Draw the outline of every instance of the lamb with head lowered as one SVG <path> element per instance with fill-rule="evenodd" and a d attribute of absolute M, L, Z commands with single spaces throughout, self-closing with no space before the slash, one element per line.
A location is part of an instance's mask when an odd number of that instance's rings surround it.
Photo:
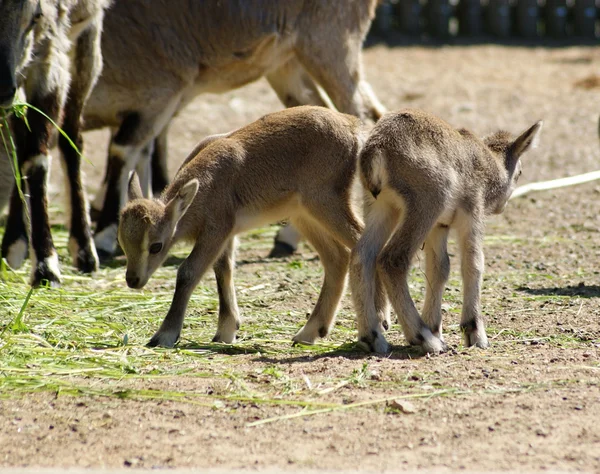
<path fill-rule="evenodd" d="M 316 305 L 307 323 L 293 338 L 296 342 L 311 343 L 329 333 L 344 289 L 351 251 L 362 231 L 362 224 L 351 209 L 358 154 L 366 136 L 359 118 L 321 107 L 301 106 L 270 114 L 234 132 L 202 141 L 184 162 L 172 182 L 158 199 L 144 199 L 135 173 L 129 183 L 129 201 L 120 214 L 118 238 L 127 258 L 126 282 L 130 288 L 142 288 L 165 259 L 174 243 L 184 240 L 193 243 L 193 250 L 178 269 L 175 293 L 171 306 L 161 326 L 149 342 L 150 346 L 172 347 L 179 339 L 190 296 L 206 271 L 212 266 L 215 272 L 219 296 L 218 326 L 213 341 L 233 342 L 241 322 L 233 282 L 234 254 L 234 237 L 241 232 L 287 218 L 297 227 L 316 250 L 324 267 L 324 282 Z M 376 291 L 377 312 L 383 320 L 388 318 L 385 294 Z"/>

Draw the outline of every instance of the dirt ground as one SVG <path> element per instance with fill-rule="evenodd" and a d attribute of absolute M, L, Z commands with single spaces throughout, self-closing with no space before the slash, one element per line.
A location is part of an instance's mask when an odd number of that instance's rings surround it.
<path fill-rule="evenodd" d="M 288 471 L 307 468 L 358 469 L 369 471 L 400 471 L 414 469 L 485 471 L 529 471 L 558 470 L 600 472 L 600 276 L 598 265 L 600 255 L 599 184 L 593 183 L 535 194 L 512 200 L 504 214 L 489 220 L 486 244 L 486 273 L 482 302 L 491 334 L 490 350 L 464 350 L 457 327 L 460 304 L 444 307 L 450 352 L 436 357 L 416 357 L 407 348 L 397 326 L 389 332 L 395 350 L 388 358 L 334 350 L 329 354 L 295 356 L 259 354 L 237 354 L 229 356 L 237 371 L 255 375 L 238 382 L 249 392 L 264 391 L 278 382 L 263 371 L 272 367 L 323 405 L 323 412 L 300 414 L 299 406 L 238 400 L 217 407 L 187 400 L 148 401 L 83 395 L 75 397 L 43 393 L 0 399 L 0 466 L 109 467 L 214 467 L 256 469 L 275 467 Z M 499 46 L 389 47 L 377 45 L 365 51 L 365 71 L 375 91 L 387 108 L 418 107 L 434 112 L 451 123 L 483 135 L 501 127 L 517 134 L 540 118 L 545 121 L 540 148 L 525 157 L 521 184 L 592 171 L 599 167 L 598 117 L 600 112 L 600 50 L 596 47 L 535 47 Z M 170 135 L 171 168 L 173 172 L 197 140 L 210 133 L 230 130 L 281 107 L 265 81 L 225 95 L 199 97 L 177 118 Z M 120 389 L 155 389 L 202 394 L 229 390 L 221 378 L 211 376 L 227 368 L 201 365 L 205 375 L 130 381 L 104 381 Z M 102 173 L 106 132 L 87 133 L 86 152 L 94 165 L 86 164 L 87 179 L 93 189 Z M 453 274 L 447 294 L 461 301 L 456 256 L 452 256 Z M 238 281 L 261 267 L 256 260 L 239 271 Z M 286 415 L 274 422 L 252 426 L 253 422 Z M 251 259 L 256 255 L 241 249 L 238 260 Z M 292 294 L 284 303 L 292 307 L 296 302 Z M 339 407 L 327 412 L 328 403 Z M 61 182 L 57 172 L 52 182 Z"/>

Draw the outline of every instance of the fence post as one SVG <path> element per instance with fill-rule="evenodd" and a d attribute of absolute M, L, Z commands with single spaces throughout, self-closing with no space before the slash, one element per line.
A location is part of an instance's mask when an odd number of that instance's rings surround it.
<path fill-rule="evenodd" d="M 511 15 L 510 0 L 490 0 L 487 9 L 487 21 L 489 30 L 493 35 L 504 38 L 509 37 L 511 33 Z"/>
<path fill-rule="evenodd" d="M 401 0 L 397 3 L 396 10 L 399 18 L 401 31 L 404 33 L 411 35 L 419 35 L 421 32 L 421 19 L 422 7 L 419 0 Z"/>
<path fill-rule="evenodd" d="M 460 0 L 458 7 L 458 11 L 459 31 L 461 35 L 472 36 L 479 36 L 482 32 L 482 8 L 480 0 Z"/>
<path fill-rule="evenodd" d="M 597 13 L 595 4 L 595 0 L 576 0 L 574 7 L 574 33 L 579 36 L 593 38 L 596 36 L 596 23 Z"/>
<path fill-rule="evenodd" d="M 538 0 L 518 0 L 516 7 L 516 14 L 517 30 L 520 35 L 527 38 L 534 38 L 539 35 L 538 24 L 540 12 Z"/>
<path fill-rule="evenodd" d="M 436 37 L 446 37 L 450 36 L 450 19 L 452 12 L 452 7 L 449 2 L 449 0 L 429 0 L 427 8 L 427 12 L 428 28 L 431 34 Z"/>
<path fill-rule="evenodd" d="M 546 16 L 545 20 L 546 24 L 546 34 L 555 38 L 563 38 L 567 33 L 567 16 L 568 12 L 566 0 L 546 0 Z"/>

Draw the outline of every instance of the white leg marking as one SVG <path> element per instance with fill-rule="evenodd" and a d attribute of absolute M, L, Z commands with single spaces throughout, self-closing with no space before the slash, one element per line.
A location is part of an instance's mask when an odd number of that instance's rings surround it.
<path fill-rule="evenodd" d="M 95 245 L 97 249 L 105 252 L 111 255 L 115 253 L 117 246 L 117 224 L 112 224 L 95 235 L 94 239 Z"/>
<path fill-rule="evenodd" d="M 60 281 L 61 275 L 58 258 L 56 251 L 54 251 L 46 258 L 45 263 L 50 273 L 51 273 L 55 276 L 57 281 L 52 281 L 51 284 L 53 286 L 60 284 L 57 282 Z M 35 273 L 37 266 L 37 260 L 35 256 L 35 252 L 32 251 L 31 264 L 32 264 L 30 278 L 30 283 L 33 285 L 35 281 Z"/>
<path fill-rule="evenodd" d="M 279 242 L 284 243 L 288 245 L 294 249 L 297 249 L 301 237 L 298 231 L 292 226 L 289 224 L 280 229 L 276 237 L 276 241 Z"/>
<path fill-rule="evenodd" d="M 28 243 L 23 239 L 19 239 L 11 245 L 8 250 L 8 254 L 6 256 L 6 260 L 9 266 L 14 269 L 19 269 L 22 265 L 27 255 Z"/>
<path fill-rule="evenodd" d="M 40 154 L 33 157 L 23 165 L 23 172 L 26 176 L 31 168 L 36 168 L 40 167 L 46 169 L 47 173 L 47 177 L 49 178 L 49 172 L 50 166 L 52 159 L 51 155 Z"/>

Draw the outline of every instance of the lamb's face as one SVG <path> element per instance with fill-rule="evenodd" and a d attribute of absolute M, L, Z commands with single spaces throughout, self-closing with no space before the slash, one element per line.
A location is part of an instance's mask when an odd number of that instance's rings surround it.
<path fill-rule="evenodd" d="M 118 233 L 118 239 L 127 259 L 126 281 L 129 288 L 142 289 L 156 270 L 164 261 L 168 255 L 174 230 L 165 207 L 162 203 L 146 199 L 141 199 L 132 202 L 125 207 L 121 214 Z"/>

